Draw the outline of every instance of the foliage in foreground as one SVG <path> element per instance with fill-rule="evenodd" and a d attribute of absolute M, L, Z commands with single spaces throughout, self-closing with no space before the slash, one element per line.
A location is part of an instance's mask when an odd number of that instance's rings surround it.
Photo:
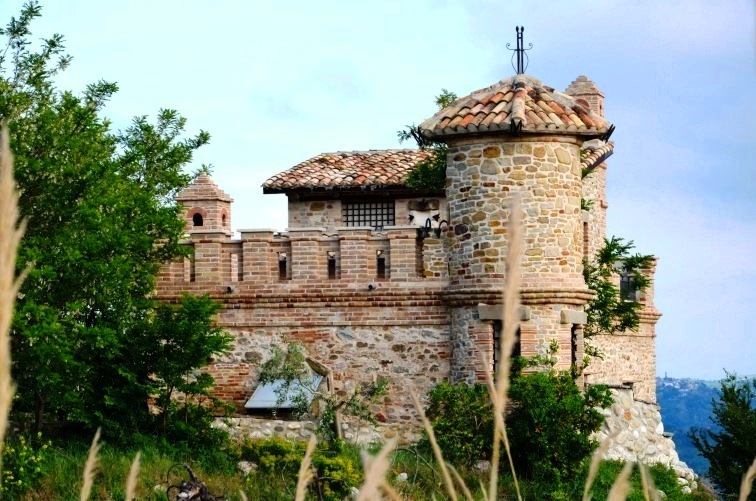
<path fill-rule="evenodd" d="M 188 462 L 213 494 L 226 496 L 228 500 L 240 500 L 239 490 L 244 491 L 249 499 L 292 499 L 298 469 L 306 446 L 280 439 L 249 441 L 241 450 L 207 451 L 172 446 L 165 441 L 134 437 L 134 445 L 127 447 L 104 443 L 100 455 L 100 467 L 95 478 L 92 500 L 123 499 L 125 479 L 137 451 L 141 451 L 142 459 L 136 494 L 140 500 L 165 500 L 166 473 L 173 464 Z M 53 499 L 68 500 L 79 499 L 82 467 L 86 460 L 89 443 L 83 440 L 58 440 L 42 452 L 39 464 L 42 475 L 21 492 L 6 499 Z M 388 477 L 397 491 L 409 500 L 446 499 L 447 495 L 438 472 L 430 455 L 405 448 L 394 452 Z M 342 499 L 341 493 L 351 494 L 347 485 L 359 488 L 362 482 L 361 450 L 358 446 L 346 445 L 338 452 L 318 447 L 313 463 L 317 471 L 324 499 Z M 585 468 L 573 481 L 560 484 L 534 479 L 522 481 L 521 485 L 525 499 L 580 499 L 587 472 Z M 674 471 L 655 465 L 651 470 L 657 488 L 665 492 L 669 501 L 711 500 L 702 493 L 682 494 Z M 592 491 L 594 500 L 604 500 L 622 465 L 618 462 L 603 462 Z M 480 499 L 479 484 L 486 481 L 486 475 L 472 470 L 460 470 L 476 499 Z M 499 499 L 515 499 L 512 478 L 503 473 L 499 487 Z M 240 458 L 257 461 L 258 469 L 247 476 L 236 470 L 235 465 Z M 628 499 L 632 501 L 644 501 L 637 469 L 631 478 L 632 490 Z M 318 499 L 317 486 L 311 485 L 307 499 Z M 178 483 L 181 477 L 172 474 L 169 483 Z M 400 473 L 406 473 L 408 478 L 404 481 L 397 478 Z M 41 446 L 37 443 L 32 450 L 39 451 Z"/>
<path fill-rule="evenodd" d="M 211 324 L 214 311 L 208 300 L 182 300 L 179 308 L 162 307 L 150 297 L 155 287 L 155 276 L 163 263 L 189 254 L 180 243 L 185 228 L 173 196 L 189 184 L 192 177 L 184 172 L 195 151 L 210 140 L 204 130 L 191 137 L 183 137 L 186 120 L 173 110 L 160 110 L 154 122 L 140 115 L 124 131 L 113 131 L 101 112 L 118 87 L 102 80 L 77 93 L 57 89 L 54 76 L 68 66 L 71 58 L 64 53 L 63 36 L 55 34 L 34 47 L 31 26 L 42 10 L 37 2 L 28 2 L 0 33 L 4 48 L 0 53 L 0 123 L 7 123 L 15 156 L 15 174 L 20 192 L 19 211 L 27 226 L 18 254 L 18 269 L 31 268 L 18 296 L 12 327 L 13 377 L 19 391 L 14 410 L 21 421 L 32 415 L 37 431 L 51 415 L 59 420 L 83 422 L 92 429 L 101 426 L 110 437 L 146 430 L 154 426 L 146 405 L 150 395 L 158 395 L 165 432 L 173 408 L 165 399 L 177 390 L 201 396 L 212 381 L 193 372 L 204 365 L 208 357 L 224 350 L 223 338 Z M 184 408 L 184 418 L 201 413 L 201 409 Z"/>
<path fill-rule="evenodd" d="M 363 471 L 358 456 L 323 447 L 318 447 L 313 454 L 312 463 L 316 473 L 315 480 L 310 486 L 311 491 L 329 501 L 338 501 L 347 497 L 352 493 L 351 488 L 358 488 L 363 482 Z M 276 475 L 288 480 L 289 487 L 293 492 L 297 479 L 297 473 L 305 453 L 306 446 L 305 442 L 295 442 L 279 438 L 248 440 L 242 448 L 241 455 L 242 459 L 253 461 L 258 465 L 260 473 L 266 475 Z"/>
<path fill-rule="evenodd" d="M 709 470 L 707 476 L 720 493 L 727 499 L 736 499 L 740 490 L 741 480 L 744 473 L 756 458 L 756 378 L 738 379 L 736 375 L 728 373 L 726 377 L 720 381 L 720 394 L 718 399 L 712 399 L 712 413 L 711 420 L 717 430 L 694 429 L 689 435 L 699 453 L 709 461 Z M 752 492 L 747 500 L 756 501 L 756 492 Z"/>
<path fill-rule="evenodd" d="M 517 473 L 528 478 L 536 478 L 558 483 L 575 478 L 583 466 L 583 461 L 590 456 L 597 444 L 589 436 L 600 429 L 603 417 L 596 408 L 609 406 L 612 401 L 608 388 L 601 386 L 591 386 L 581 393 L 569 371 L 548 370 L 529 374 L 514 374 L 509 392 L 510 411 L 505 420 Z M 440 383 L 429 392 L 429 405 L 426 412 L 446 459 L 459 467 L 469 467 L 490 457 L 493 425 L 492 408 L 486 386 L 479 384 L 472 385 Z"/>

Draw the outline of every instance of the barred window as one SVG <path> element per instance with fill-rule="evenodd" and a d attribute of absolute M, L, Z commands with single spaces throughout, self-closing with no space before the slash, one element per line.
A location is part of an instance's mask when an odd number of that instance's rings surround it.
<path fill-rule="evenodd" d="M 367 227 L 372 227 L 376 230 L 381 230 L 386 226 L 391 226 L 395 224 L 395 210 L 393 201 L 387 202 L 343 203 L 343 220 L 346 226 Z"/>

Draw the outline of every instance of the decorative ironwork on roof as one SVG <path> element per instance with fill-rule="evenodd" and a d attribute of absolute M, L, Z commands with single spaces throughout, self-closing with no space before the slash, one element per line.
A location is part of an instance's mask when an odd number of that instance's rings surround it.
<path fill-rule="evenodd" d="M 403 150 L 394 149 L 390 150 L 376 150 L 328 153 L 321 154 L 297 165 L 266 180 L 262 186 L 265 193 L 283 192 L 292 190 L 315 189 L 372 188 L 394 186 L 404 186 L 409 172 L 420 162 L 430 156 L 431 152 L 407 149 Z"/>
<path fill-rule="evenodd" d="M 612 125 L 572 97 L 545 85 L 540 80 L 524 74 L 519 74 L 459 99 L 418 126 L 423 135 L 432 139 L 440 139 L 452 136 L 496 132 L 537 133 L 554 133 L 594 137 L 605 135 Z"/>
<path fill-rule="evenodd" d="M 525 52 L 533 48 L 533 44 L 529 42 L 529 47 L 525 50 L 523 39 L 524 31 L 524 27 L 516 26 L 517 40 L 515 49 L 511 49 L 509 43 L 506 44 L 507 49 L 513 51 L 512 60 L 513 62 L 516 56 L 517 64 L 511 63 L 517 74 L 524 74 L 527 68 L 529 61 L 529 57 Z"/>

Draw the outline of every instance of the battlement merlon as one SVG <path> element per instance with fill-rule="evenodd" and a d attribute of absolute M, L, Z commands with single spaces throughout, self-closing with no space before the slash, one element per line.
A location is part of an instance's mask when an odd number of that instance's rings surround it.
<path fill-rule="evenodd" d="M 192 257 L 165 264 L 158 277 L 158 293 L 180 290 L 200 290 L 229 287 L 241 289 L 292 285 L 345 286 L 363 289 L 370 284 L 401 284 L 405 287 L 427 287 L 430 282 L 436 282 L 439 288 L 447 285 L 447 265 L 439 256 L 443 255 L 442 240 L 437 238 L 423 238 L 416 226 L 388 226 L 381 230 L 365 227 L 340 227 L 330 232 L 323 228 L 293 228 L 281 233 L 270 229 L 244 229 L 239 231 L 241 239 L 233 239 L 225 230 L 196 229 L 189 231 L 182 244 L 194 248 Z"/>

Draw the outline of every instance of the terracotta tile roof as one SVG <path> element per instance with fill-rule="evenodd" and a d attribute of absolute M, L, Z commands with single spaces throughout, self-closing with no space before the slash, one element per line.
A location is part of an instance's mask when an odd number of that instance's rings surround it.
<path fill-rule="evenodd" d="M 221 189 L 217 185 L 208 174 L 202 173 L 194 179 L 190 185 L 179 193 L 175 198 L 177 201 L 202 200 L 217 200 L 233 202 L 233 199 Z"/>
<path fill-rule="evenodd" d="M 509 130 L 511 121 L 522 123 L 522 130 L 526 132 L 564 133 L 597 137 L 607 131 L 610 125 L 607 121 L 577 102 L 574 98 L 545 85 L 540 81 L 524 74 L 520 74 L 456 100 L 452 105 L 440 111 L 419 126 L 426 137 L 438 139 L 455 135 Z"/>
<path fill-rule="evenodd" d="M 404 185 L 407 175 L 416 164 L 427 158 L 431 153 L 418 150 L 378 150 L 326 153 L 314 157 L 268 179 L 262 186 L 265 193 L 278 192 L 299 189 L 323 189 L 388 186 L 399 186 Z"/>
<path fill-rule="evenodd" d="M 612 155 L 614 148 L 614 143 L 610 141 L 605 143 L 601 142 L 600 144 L 589 144 L 594 142 L 590 141 L 588 144 L 584 144 L 583 149 L 588 153 L 583 159 L 581 163 L 581 168 L 586 169 L 593 169 Z"/>

